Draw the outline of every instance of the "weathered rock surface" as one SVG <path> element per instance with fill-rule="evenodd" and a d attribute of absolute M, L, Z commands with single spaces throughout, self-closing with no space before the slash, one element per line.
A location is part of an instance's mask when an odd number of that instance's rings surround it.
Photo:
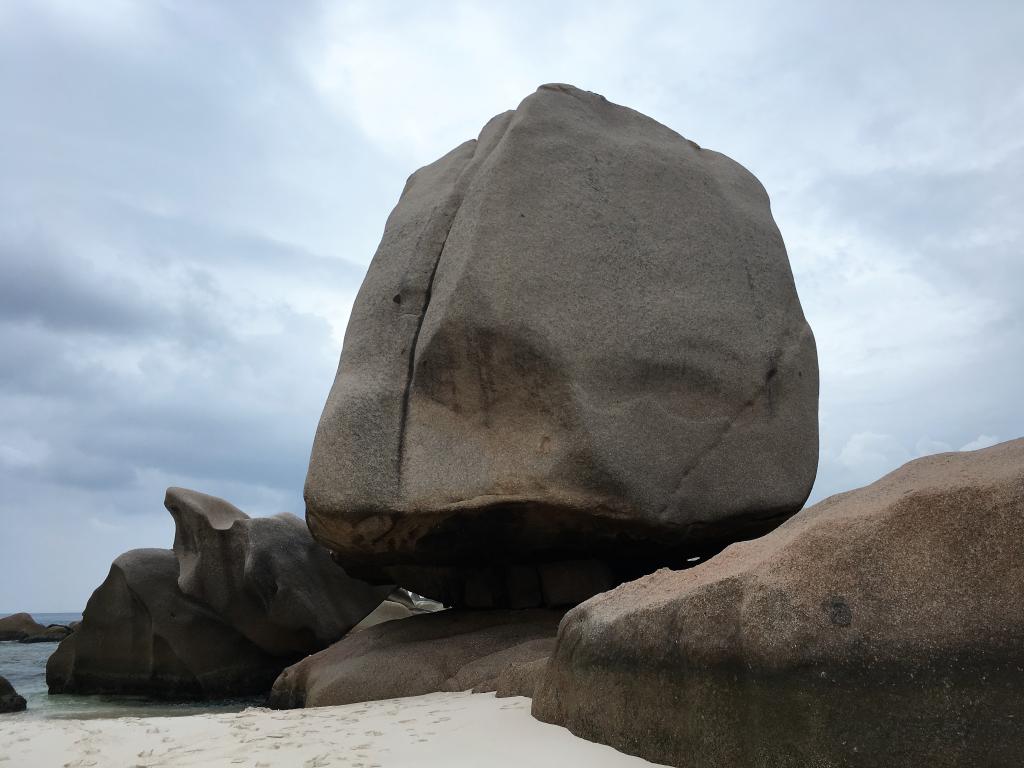
<path fill-rule="evenodd" d="M 543 676 L 550 658 L 550 651 L 553 646 L 548 646 L 548 652 L 542 657 L 520 661 L 514 661 L 501 670 L 495 680 L 495 694 L 497 698 L 517 696 L 533 697 L 536 687 Z"/>
<path fill-rule="evenodd" d="M 0 641 L 19 641 L 31 635 L 37 635 L 45 631 L 46 627 L 33 619 L 30 614 L 23 612 L 0 618 Z"/>
<path fill-rule="evenodd" d="M 327 649 L 285 669 L 274 684 L 268 706 L 283 709 L 353 703 L 447 691 L 495 691 L 502 672 L 511 665 L 548 658 L 562 613 L 545 609 L 473 611 L 456 609 L 421 615 L 381 624 L 348 636 Z"/>
<path fill-rule="evenodd" d="M 19 642 L 27 644 L 45 642 L 60 642 L 69 635 L 72 631 L 68 626 L 60 625 L 49 625 L 40 632 L 35 634 L 29 635 L 19 640 Z"/>
<path fill-rule="evenodd" d="M 374 610 L 392 590 L 390 586 L 373 586 L 349 577 L 324 548 L 314 541 L 303 521 L 288 513 L 265 518 L 252 518 L 225 500 L 187 489 L 169 488 L 164 503 L 176 522 L 174 549 L 180 568 L 178 584 L 182 592 L 207 606 L 264 651 L 277 656 L 304 655 L 318 651 L 338 639 Z"/>
<path fill-rule="evenodd" d="M 748 171 L 720 153 L 705 150 L 648 117 L 571 86 L 548 85 L 487 124 L 480 135 L 412 175 L 388 224 L 351 313 L 336 379 L 319 424 L 306 483 L 307 521 L 313 533 L 353 574 L 393 581 L 428 596 L 468 607 L 571 604 L 623 580 L 770 530 L 803 505 L 816 473 L 818 373 L 814 340 L 800 306 L 783 242 L 761 185 Z M 553 600 L 541 564 L 576 562 L 576 571 Z"/>
<path fill-rule="evenodd" d="M 24 711 L 26 708 L 26 700 L 18 694 L 6 678 L 0 675 L 0 714 Z"/>
<path fill-rule="evenodd" d="M 536 691 L 532 710 L 537 718 L 566 726 L 576 734 L 652 760 L 682 766 L 1017 766 L 1024 751 L 1024 508 L 1024 439 L 973 452 L 942 454 L 914 461 L 867 487 L 830 498 L 802 512 L 762 539 L 734 545 L 706 563 L 680 573 L 664 570 L 591 599 L 565 615 L 555 652 Z"/>
<path fill-rule="evenodd" d="M 178 561 L 171 550 L 141 549 L 124 553 L 114 561 L 108 576 L 88 601 L 81 625 L 60 644 L 47 663 L 47 683 L 51 693 L 107 693 L 192 698 L 209 698 L 265 692 L 287 660 L 266 654 L 207 607 L 178 589 Z"/>

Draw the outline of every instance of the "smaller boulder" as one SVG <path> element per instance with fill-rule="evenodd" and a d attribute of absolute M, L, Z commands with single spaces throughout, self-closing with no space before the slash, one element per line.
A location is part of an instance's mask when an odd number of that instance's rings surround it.
<path fill-rule="evenodd" d="M 562 612 L 544 609 L 479 611 L 455 609 L 390 621 L 350 635 L 320 653 L 310 656 L 285 670 L 275 682 L 267 706 L 282 709 L 345 704 L 442 692 L 466 691 L 494 692 L 504 671 L 511 666 L 546 659 L 551 653 Z"/>
<path fill-rule="evenodd" d="M 26 708 L 26 700 L 18 694 L 6 678 L 0 676 L 0 714 L 24 711 Z"/>
<path fill-rule="evenodd" d="M 287 661 L 266 654 L 205 606 L 178 590 L 178 563 L 171 550 L 143 549 L 126 552 L 115 560 L 104 583 L 90 596 L 80 627 L 63 640 L 47 663 L 46 678 L 50 693 L 111 694 L 141 695 L 174 698 L 215 698 L 264 692 Z"/>
<path fill-rule="evenodd" d="M 22 612 L 0 618 L 0 641 L 19 641 L 27 637 L 40 634 L 46 630 L 45 626 L 37 622 L 28 613 Z"/>

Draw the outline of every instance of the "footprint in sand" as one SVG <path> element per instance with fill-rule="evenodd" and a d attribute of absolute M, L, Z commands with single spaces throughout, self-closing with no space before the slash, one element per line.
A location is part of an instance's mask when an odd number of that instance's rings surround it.
<path fill-rule="evenodd" d="M 304 762 L 303 768 L 322 768 L 330 764 L 330 759 L 327 754 L 315 756 Z"/>

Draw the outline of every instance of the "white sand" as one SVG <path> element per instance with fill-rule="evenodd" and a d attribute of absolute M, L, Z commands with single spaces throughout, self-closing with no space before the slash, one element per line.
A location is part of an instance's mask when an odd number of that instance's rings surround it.
<path fill-rule="evenodd" d="M 651 763 L 575 737 L 565 729 L 536 721 L 530 715 L 530 700 L 522 697 L 497 699 L 492 694 L 446 693 L 342 706 L 283 711 L 252 708 L 240 713 L 149 718 L 81 719 L 34 719 L 16 715 L 0 716 L 0 768 L 75 768 L 90 766 L 123 768 L 181 766 L 316 768 L 331 766 L 358 768 L 437 767 L 554 768 L 640 768 Z"/>

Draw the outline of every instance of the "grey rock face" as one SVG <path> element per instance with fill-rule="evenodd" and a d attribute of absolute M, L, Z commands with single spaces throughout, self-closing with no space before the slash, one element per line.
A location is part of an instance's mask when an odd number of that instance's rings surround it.
<path fill-rule="evenodd" d="M 180 567 L 178 584 L 182 592 L 207 606 L 263 650 L 276 656 L 304 655 L 318 651 L 344 635 L 387 597 L 391 587 L 375 587 L 349 577 L 331 558 L 328 552 L 313 540 L 301 519 L 286 513 L 267 518 L 252 518 L 227 501 L 188 489 L 169 488 L 164 503 L 176 521 L 174 548 Z"/>
<path fill-rule="evenodd" d="M 486 125 L 480 135 L 410 176 L 353 307 L 336 378 L 317 431 L 305 489 L 308 527 L 351 572 L 393 582 L 457 605 L 552 605 L 542 565 L 593 559 L 598 565 L 576 572 L 555 599 L 572 603 L 629 576 L 768 531 L 801 507 L 816 475 L 818 374 L 814 340 L 799 303 L 784 246 L 763 188 L 749 172 L 722 154 L 705 150 L 648 117 L 571 86 L 547 85 Z"/>
<path fill-rule="evenodd" d="M 0 675 L 0 714 L 10 713 L 22 711 L 26 710 L 26 700 L 18 694 L 6 678 Z"/>
<path fill-rule="evenodd" d="M 204 605 L 182 593 L 178 587 L 178 563 L 172 550 L 142 549 L 128 552 L 116 558 L 106 580 L 90 597 L 78 629 L 62 641 L 47 663 L 47 683 L 51 693 L 94 693 L 133 694 L 182 698 L 209 698 L 265 692 L 286 662 L 265 653 Z"/>
<path fill-rule="evenodd" d="M 508 667 L 546 659 L 552 650 L 561 612 L 539 609 L 520 611 L 502 610 L 480 611 L 446 610 L 383 623 L 354 634 L 284 670 L 274 684 L 268 706 L 281 709 L 333 705 L 419 695 L 442 691 L 494 692 Z"/>
<path fill-rule="evenodd" d="M 763 538 L 734 545 L 702 565 L 682 572 L 663 570 L 589 600 L 568 612 L 560 628 L 556 649 L 534 695 L 533 716 L 566 727 L 578 735 L 663 764 L 709 766 L 1011 766 L 1024 754 L 1024 602 L 1024 439 L 973 452 L 936 455 L 914 461 L 865 488 L 834 496 L 800 513 Z"/>

